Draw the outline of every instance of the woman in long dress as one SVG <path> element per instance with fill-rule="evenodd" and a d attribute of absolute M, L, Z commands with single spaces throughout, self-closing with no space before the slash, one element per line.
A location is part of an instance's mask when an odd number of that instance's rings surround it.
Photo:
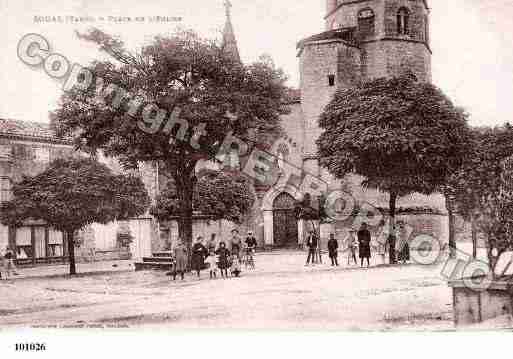
<path fill-rule="evenodd" d="M 174 249 L 175 268 L 173 272 L 173 280 L 176 280 L 176 274 L 180 274 L 182 280 L 184 280 L 185 271 L 187 270 L 187 249 L 182 240 L 179 240 L 178 244 L 177 245 Z"/>
<path fill-rule="evenodd" d="M 193 245 L 192 250 L 192 256 L 191 261 L 192 269 L 196 271 L 199 279 L 200 275 L 200 271 L 205 268 L 204 267 L 205 265 L 204 261 L 207 256 L 208 256 L 208 252 L 207 248 L 203 245 L 202 241 L 203 239 L 202 237 L 198 237 L 195 244 Z"/>

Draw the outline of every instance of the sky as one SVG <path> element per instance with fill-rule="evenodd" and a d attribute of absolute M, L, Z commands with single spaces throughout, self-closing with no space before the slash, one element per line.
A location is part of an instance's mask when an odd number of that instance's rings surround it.
<path fill-rule="evenodd" d="M 57 107 L 62 90 L 62 82 L 52 79 L 40 68 L 30 68 L 17 58 L 17 44 L 25 34 L 34 33 L 42 35 L 49 41 L 52 51 L 64 55 L 70 62 L 85 65 L 102 56 L 94 46 L 77 39 L 74 30 L 83 31 L 93 26 L 120 37 L 130 48 L 135 49 L 150 41 L 154 35 L 172 32 L 177 26 L 193 29 L 205 37 L 219 37 L 225 20 L 224 0 L 51 0 L 0 0 L 0 25 L 5 27 L 0 33 L 0 39 L 4 53 L 1 58 L 0 117 L 48 123 L 48 113 Z M 467 109 L 471 125 L 496 125 L 513 121 L 513 0 L 429 0 L 431 11 L 431 29 L 433 82 L 439 87 L 458 105 Z M 232 0 L 232 19 L 242 60 L 249 64 L 263 54 L 268 54 L 289 76 L 288 86 L 298 87 L 299 78 L 296 42 L 302 38 L 324 31 L 325 0 Z M 97 21 L 80 23 L 68 22 L 34 22 L 36 16 L 77 16 L 88 17 Z M 115 18 L 144 16 L 146 20 L 138 23 L 108 20 L 110 15 Z M 180 17 L 181 21 L 149 22 L 151 16 Z"/>

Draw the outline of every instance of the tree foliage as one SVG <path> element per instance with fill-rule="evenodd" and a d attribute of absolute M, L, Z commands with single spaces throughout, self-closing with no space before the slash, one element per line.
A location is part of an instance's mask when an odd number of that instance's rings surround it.
<path fill-rule="evenodd" d="M 256 199 L 250 183 L 246 178 L 239 174 L 234 172 L 221 172 L 209 170 L 205 170 L 199 177 L 195 189 L 193 199 L 193 209 L 199 214 L 206 215 L 215 220 L 225 219 L 237 223 L 241 223 L 243 219 L 251 210 Z M 151 210 L 152 215 L 162 221 L 166 221 L 175 218 L 179 215 L 179 196 L 177 195 L 175 186 L 169 186 L 162 194 L 157 197 L 156 205 Z"/>
<path fill-rule="evenodd" d="M 492 255 L 493 249 L 497 249 L 498 254 L 511 247 L 513 243 L 509 234 L 511 228 L 509 212 L 511 187 L 511 156 L 513 156 L 513 127 L 508 124 L 500 127 L 490 128 L 477 128 L 473 130 L 472 144 L 462 165 L 450 178 L 446 186 L 456 204 L 458 212 L 467 220 L 474 220 L 482 232 L 486 234 L 489 260 L 492 266 L 496 258 Z"/>
<path fill-rule="evenodd" d="M 0 215 L 1 222 L 7 225 L 20 226 L 28 219 L 43 220 L 50 226 L 67 234 L 69 247 L 70 263 L 70 273 L 75 275 L 74 260 L 74 233 L 90 224 L 97 223 L 105 224 L 115 220 L 122 220 L 136 217 L 144 213 L 149 205 L 149 198 L 145 188 L 140 178 L 132 175 L 115 175 L 104 165 L 94 160 L 86 158 L 79 159 L 58 159 L 52 162 L 46 170 L 33 177 L 26 177 L 20 182 L 13 185 L 13 199 L 2 204 Z"/>
<path fill-rule="evenodd" d="M 319 125 L 324 130 L 317 142 L 322 165 L 338 178 L 342 178 L 352 172 L 366 177 L 363 185 L 390 193 L 390 209 L 391 225 L 395 216 L 396 198 L 413 193 L 431 194 L 443 185 L 454 169 L 458 168 L 467 152 L 470 139 L 465 113 L 454 105 L 439 89 L 431 84 L 417 81 L 411 74 L 391 79 L 382 78 L 363 83 L 353 88 L 339 90 L 320 116 Z"/>
<path fill-rule="evenodd" d="M 365 176 L 369 185 L 388 192 L 394 192 L 401 196 L 414 192 L 430 194 L 443 182 L 451 169 L 459 166 L 468 149 L 469 135 L 465 113 L 458 108 L 437 88 L 431 84 L 419 82 L 408 76 L 389 79 L 382 78 L 362 84 L 354 88 L 339 90 L 320 118 L 320 126 L 324 131 L 317 142 L 321 158 L 321 164 L 336 176 L 342 178 L 352 172 Z"/>
<path fill-rule="evenodd" d="M 307 193 L 303 196 L 302 200 L 297 202 L 295 209 L 295 214 L 298 219 L 306 220 L 311 221 L 325 221 L 329 220 L 329 216 L 325 212 L 326 194 L 321 194 L 320 196 L 316 196 L 312 197 L 311 193 Z"/>
<path fill-rule="evenodd" d="M 243 139 L 250 135 L 262 142 L 269 141 L 281 132 L 280 115 L 289 112 L 283 101 L 285 94 L 285 75 L 267 58 L 249 65 L 244 65 L 227 55 L 217 42 L 201 38 L 192 32 L 178 32 L 168 37 L 157 36 L 139 51 L 129 51 L 120 40 L 95 29 L 86 34 L 80 34 L 81 38 L 94 43 L 111 56 L 113 60 L 97 61 L 89 67 L 95 77 L 94 85 L 86 90 L 75 88 L 63 95 L 60 107 L 53 113 L 54 123 L 59 135 L 72 134 L 80 148 L 93 151 L 101 147 L 107 155 L 119 157 L 125 165 L 135 166 L 140 161 L 156 161 L 163 172 L 170 173 L 177 189 L 180 236 L 190 242 L 192 235 L 193 196 L 196 179 L 195 168 L 200 160 L 212 160 L 215 156 L 228 133 Z M 115 94 L 108 95 L 106 100 L 102 99 L 102 83 L 117 85 L 131 94 L 123 98 L 119 107 L 113 106 Z M 152 103 L 167 116 L 163 122 L 143 118 L 144 107 Z M 175 112 L 186 123 L 181 138 L 175 140 L 180 126 L 166 126 L 168 117 Z M 130 111 L 130 101 L 137 97 L 144 103 L 135 111 Z"/>
<path fill-rule="evenodd" d="M 500 183 L 499 189 L 490 199 L 488 207 L 485 208 L 484 215 L 489 218 L 491 223 L 489 225 L 491 230 L 489 232 L 493 234 L 493 246 L 497 249 L 498 255 L 504 251 L 513 248 L 513 163 L 513 159 L 512 155 L 501 162 L 501 173 L 499 177 Z"/>

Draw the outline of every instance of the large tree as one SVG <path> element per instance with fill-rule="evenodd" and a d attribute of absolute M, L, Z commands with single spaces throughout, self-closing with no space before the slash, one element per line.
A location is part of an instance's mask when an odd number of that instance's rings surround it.
<path fill-rule="evenodd" d="M 143 183 L 138 176 L 130 175 L 114 175 L 106 166 L 88 158 L 79 159 L 60 159 L 53 161 L 45 171 L 33 177 L 26 177 L 20 182 L 13 185 L 13 200 L 3 203 L 0 212 L 0 219 L 4 224 L 19 227 L 28 219 L 43 220 L 50 226 L 66 234 L 69 253 L 70 275 L 76 274 L 75 257 L 75 235 L 77 231 L 93 223 L 101 223 L 105 224 L 117 220 L 124 220 L 142 215 L 149 206 L 149 198 Z"/>
<path fill-rule="evenodd" d="M 381 78 L 360 84 L 356 87 L 339 90 L 320 116 L 319 125 L 324 130 L 317 142 L 320 156 L 320 163 L 338 178 L 343 178 L 351 172 L 366 177 L 363 185 L 381 190 L 389 193 L 390 234 L 394 231 L 397 198 L 414 193 L 432 194 L 445 183 L 447 178 L 453 170 L 459 167 L 468 148 L 470 135 L 464 111 L 456 106 L 436 87 L 431 84 L 417 81 L 413 75 L 406 75 L 396 78 Z"/>
<path fill-rule="evenodd" d="M 275 68 L 268 57 L 249 65 L 244 65 L 224 51 L 222 46 L 213 41 L 203 39 L 191 32 L 178 32 L 169 37 L 158 36 L 149 44 L 137 51 L 129 51 L 120 40 L 95 29 L 80 37 L 96 44 L 114 59 L 94 63 L 90 68 L 94 77 L 93 85 L 85 90 L 77 85 L 63 95 L 60 107 L 54 113 L 54 123 L 59 134 L 74 134 L 78 147 L 92 151 L 102 148 L 107 155 L 119 157 L 126 166 L 136 166 L 138 162 L 152 161 L 173 178 L 177 196 L 179 235 L 190 244 L 192 239 L 193 197 L 197 179 L 195 170 L 199 161 L 213 159 L 221 152 L 233 149 L 231 145 L 223 146 L 230 134 L 239 138 L 269 142 L 281 132 L 280 116 L 289 110 L 284 104 L 285 89 L 284 84 L 286 79 L 282 71 Z M 106 96 L 101 84 L 115 85 L 131 94 L 116 98 L 115 92 Z M 133 107 L 138 98 L 142 105 L 138 108 Z M 149 105 L 154 104 L 153 111 Z"/>
<path fill-rule="evenodd" d="M 477 250 L 477 231 L 479 230 L 486 235 L 489 263 L 493 264 L 496 258 L 492 254 L 494 248 L 500 253 L 504 250 L 511 247 L 511 241 L 503 236 L 510 230 L 505 227 L 510 225 L 506 215 L 511 185 L 507 178 L 511 173 L 511 168 L 504 164 L 510 164 L 513 154 L 513 127 L 508 124 L 503 126 L 492 128 L 473 128 L 473 136 L 472 147 L 468 152 L 464 162 L 460 169 L 452 175 L 446 187 L 453 197 L 458 211 L 464 218 L 472 223 L 473 254 L 476 258 Z"/>
<path fill-rule="evenodd" d="M 193 208 L 197 213 L 210 216 L 214 220 L 225 219 L 237 223 L 241 223 L 246 215 L 250 212 L 255 201 L 255 196 L 250 182 L 243 176 L 235 172 L 205 170 L 198 177 L 198 181 L 193 194 Z M 177 188 L 171 183 L 157 198 L 156 204 L 152 207 L 151 212 L 158 220 L 165 221 L 178 217 L 180 214 L 180 197 L 177 193 Z"/>

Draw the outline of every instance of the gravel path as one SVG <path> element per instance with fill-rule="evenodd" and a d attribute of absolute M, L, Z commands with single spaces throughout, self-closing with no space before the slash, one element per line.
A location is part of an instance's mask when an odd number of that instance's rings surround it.
<path fill-rule="evenodd" d="M 0 282 L 0 328 L 28 327 L 142 327 L 150 329 L 216 328 L 229 329 L 286 329 L 375 330 L 445 330 L 453 328 L 452 321 L 451 292 L 446 283 L 440 276 L 440 266 L 425 266 L 409 265 L 396 267 L 352 268 L 334 268 L 325 264 L 304 268 L 304 255 L 299 253 L 261 254 L 256 256 L 257 270 L 244 272 L 240 278 L 209 280 L 206 272 L 200 280 L 189 274 L 184 282 L 174 282 L 162 272 L 137 272 L 120 271 L 107 274 L 103 272 L 72 279 L 60 277 L 27 279 Z"/>

